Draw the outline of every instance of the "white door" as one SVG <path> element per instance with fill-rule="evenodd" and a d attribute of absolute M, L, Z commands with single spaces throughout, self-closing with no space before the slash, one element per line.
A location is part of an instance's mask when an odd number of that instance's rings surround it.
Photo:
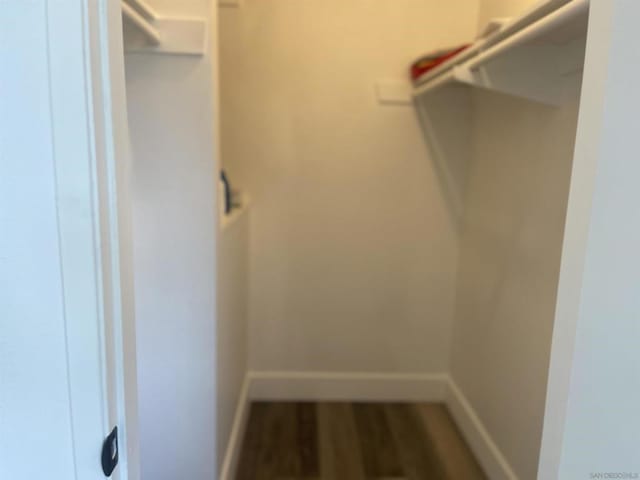
<path fill-rule="evenodd" d="M 135 401 L 135 367 L 133 349 L 126 187 L 127 154 L 120 147 L 126 138 L 119 2 L 108 0 L 5 0 L 0 3 L 0 479 L 15 480 L 102 479 L 101 452 L 103 440 L 116 424 L 120 430 L 119 464 L 112 478 L 137 480 L 135 437 L 133 416 Z"/>

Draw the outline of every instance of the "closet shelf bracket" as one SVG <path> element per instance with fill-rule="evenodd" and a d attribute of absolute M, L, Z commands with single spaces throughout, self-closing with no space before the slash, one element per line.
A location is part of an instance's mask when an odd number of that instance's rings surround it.
<path fill-rule="evenodd" d="M 207 32 L 207 20 L 199 18 L 179 18 L 159 15 L 143 0 L 121 0 L 123 22 L 124 44 L 125 53 L 149 53 L 179 55 L 202 55 L 206 52 Z"/>

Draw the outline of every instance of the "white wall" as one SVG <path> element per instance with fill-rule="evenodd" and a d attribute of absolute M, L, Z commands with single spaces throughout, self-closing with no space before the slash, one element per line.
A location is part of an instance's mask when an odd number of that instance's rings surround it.
<path fill-rule="evenodd" d="M 477 2 L 473 0 L 384 0 L 373 3 L 365 0 L 268 1 L 246 0 L 240 9 L 226 9 L 221 12 L 222 143 L 224 163 L 234 182 L 252 194 L 250 282 L 250 367 L 257 370 L 320 371 L 443 372 L 447 367 L 453 308 L 454 280 L 457 249 L 455 228 L 428 155 L 413 109 L 409 106 L 381 107 L 374 98 L 374 81 L 379 78 L 406 78 L 408 65 L 417 56 L 432 49 L 472 40 L 477 28 Z"/>
<path fill-rule="evenodd" d="M 638 290 L 640 227 L 637 180 L 639 175 L 636 117 L 640 96 L 634 87 L 640 79 L 640 53 L 636 47 L 638 38 L 637 19 L 640 15 L 640 4 L 633 0 L 611 0 L 592 3 L 584 82 L 563 254 L 553 348 L 540 478 L 637 478 L 640 473 L 640 420 L 637 409 L 640 399 L 640 362 L 637 345 L 640 332 L 638 320 L 640 309 Z"/>
<path fill-rule="evenodd" d="M 469 169 L 466 209 L 462 234 L 451 372 L 453 378 L 467 398 L 513 469 L 522 480 L 536 478 L 559 267 L 575 133 L 579 82 L 576 77 L 573 98 L 562 108 L 556 109 L 497 94 L 476 92 L 474 115 L 474 152 Z"/>
<path fill-rule="evenodd" d="M 575 75 L 566 103 L 558 109 L 498 94 L 480 91 L 474 93 L 474 134 L 468 174 L 466 208 L 461 237 L 451 375 L 519 479 L 528 480 L 536 478 L 545 402 L 546 386 L 565 218 L 573 153 L 581 78 Z M 495 2 L 484 0 L 481 4 L 481 15 L 506 16 L 519 13 L 535 2 Z"/>
<path fill-rule="evenodd" d="M 199 480 L 216 478 L 215 409 L 216 336 L 215 325 L 216 177 L 212 88 L 213 80 L 212 53 L 202 57 L 155 55 L 129 55 L 126 60 L 130 128 L 133 152 L 134 249 L 138 353 L 139 399 L 142 477 L 146 479 L 169 480 L 184 478 Z M 170 2 L 151 2 L 160 12 L 209 17 L 211 10 L 210 0 L 182 0 Z"/>
<path fill-rule="evenodd" d="M 217 339 L 217 382 L 218 390 L 217 407 L 218 471 L 220 471 L 229 442 L 233 423 L 237 408 L 242 408 L 240 395 L 247 372 L 248 312 L 248 285 L 249 213 L 246 209 L 233 214 L 231 221 L 220 230 L 218 249 L 218 316 Z"/>

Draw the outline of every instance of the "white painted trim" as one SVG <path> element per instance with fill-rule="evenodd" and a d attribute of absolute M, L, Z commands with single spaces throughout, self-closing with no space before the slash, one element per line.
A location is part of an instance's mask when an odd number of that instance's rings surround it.
<path fill-rule="evenodd" d="M 448 384 L 447 374 L 418 374 L 347 372 L 253 372 L 249 372 L 249 399 L 254 400 L 343 401 L 444 401 Z"/>
<path fill-rule="evenodd" d="M 249 388 L 250 382 L 249 373 L 245 376 L 238 400 L 231 431 L 226 449 L 224 458 L 219 478 L 222 480 L 231 480 L 235 478 L 240 452 L 248 418 L 249 408 L 250 403 L 249 396 Z"/>
<path fill-rule="evenodd" d="M 94 32 L 91 37 L 91 73 L 87 75 L 93 82 L 93 110 L 96 150 L 99 167 L 96 172 L 100 195 L 101 237 L 106 291 L 109 295 L 111 322 L 106 330 L 110 391 L 110 417 L 109 428 L 117 424 L 119 428 L 120 458 L 118 470 L 120 479 L 139 480 L 140 474 L 138 423 L 137 381 L 132 239 L 131 204 L 129 175 L 131 164 L 127 112 L 122 30 L 122 17 L 119 3 L 110 1 L 104 9 L 90 0 L 87 4 L 90 31 Z"/>
<path fill-rule="evenodd" d="M 473 408 L 470 403 L 456 384 L 453 379 L 449 378 L 445 402 L 454 420 L 477 459 L 490 479 L 495 480 L 518 480 L 517 476 Z"/>
<path fill-rule="evenodd" d="M 117 476 L 122 480 L 137 479 L 137 448 L 127 421 L 135 422 L 135 404 L 131 409 L 131 398 L 135 398 L 135 384 L 127 383 L 126 376 L 135 375 L 125 360 L 123 321 L 132 319 L 132 309 L 127 299 L 128 292 L 123 290 L 130 280 L 126 240 L 119 229 L 123 204 L 118 196 L 125 187 L 117 177 L 126 159 L 118 156 L 124 125 L 117 123 L 124 111 L 124 98 L 113 93 L 124 85 L 121 48 L 117 41 L 120 37 L 119 11 L 110 3 L 105 9 L 95 2 L 84 0 L 75 2 L 63 2 L 46 8 L 53 155 L 55 164 L 57 214 L 63 289 L 70 405 L 76 477 L 93 479 L 100 468 L 94 457 L 107 434 L 117 425 L 120 430 L 120 463 Z"/>

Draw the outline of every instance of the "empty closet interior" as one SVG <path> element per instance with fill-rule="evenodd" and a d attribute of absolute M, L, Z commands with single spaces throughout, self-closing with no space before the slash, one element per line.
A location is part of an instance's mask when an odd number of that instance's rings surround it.
<path fill-rule="evenodd" d="M 220 0 L 125 0 L 122 7 L 132 165 L 138 390 L 143 478 L 234 479 L 251 401 L 431 402 L 444 405 L 488 478 L 532 480 L 537 476 L 560 263 L 579 109 L 589 9 L 589 0 Z M 459 45 L 467 48 L 411 82 L 408 67 L 424 54 Z"/>

